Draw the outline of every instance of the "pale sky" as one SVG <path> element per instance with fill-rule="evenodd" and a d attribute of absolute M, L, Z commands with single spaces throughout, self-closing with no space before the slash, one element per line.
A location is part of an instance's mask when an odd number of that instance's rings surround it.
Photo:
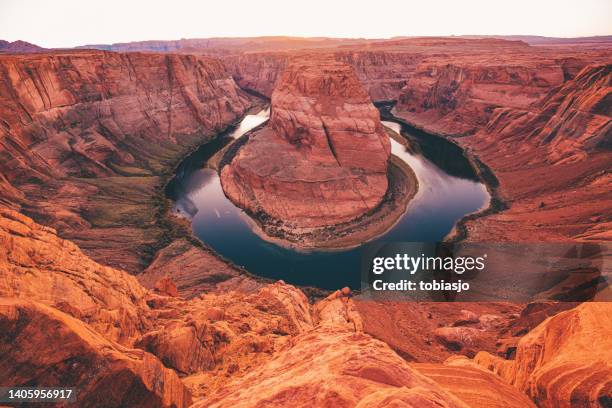
<path fill-rule="evenodd" d="M 383 38 L 398 36 L 462 35 L 471 34 L 522 34 L 569 37 L 612 34 L 612 0 L 366 0 L 222 0 L 204 1 L 170 0 L 166 1 L 102 0 L 0 0 L 0 39 L 12 41 L 20 39 L 46 47 L 68 47 L 87 44 L 123 42 L 146 40 L 170 40 L 183 38 L 234 37 L 272 35 Z"/>

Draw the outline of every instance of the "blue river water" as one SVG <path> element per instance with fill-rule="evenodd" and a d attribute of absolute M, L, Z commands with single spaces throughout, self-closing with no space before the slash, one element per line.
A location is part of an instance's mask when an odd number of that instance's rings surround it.
<path fill-rule="evenodd" d="M 180 165 L 175 177 L 169 184 L 166 193 L 175 201 L 175 211 L 190 219 L 196 236 L 221 255 L 254 274 L 274 279 L 282 279 L 289 283 L 326 289 L 336 289 L 346 286 L 357 288 L 360 284 L 361 247 L 337 251 L 311 251 L 307 252 L 280 247 L 263 239 L 254 232 L 248 216 L 224 195 L 217 172 L 207 166 L 208 159 L 227 144 L 268 119 L 270 109 L 265 109 L 254 115 L 247 115 L 236 128 L 221 135 L 211 142 L 203 146 Z M 461 218 L 488 205 L 490 197 L 485 185 L 480 181 L 460 148 L 442 138 L 409 130 L 394 122 L 383 121 L 383 124 L 409 140 L 409 149 L 391 138 L 392 154 L 405 161 L 414 171 L 419 183 L 419 190 L 395 225 L 375 240 L 381 242 L 414 241 L 434 242 L 443 240 Z"/>

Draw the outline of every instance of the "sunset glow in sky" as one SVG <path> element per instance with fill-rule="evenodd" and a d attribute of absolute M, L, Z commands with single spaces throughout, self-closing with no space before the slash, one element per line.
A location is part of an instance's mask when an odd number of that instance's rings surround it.
<path fill-rule="evenodd" d="M 97 1 L 71 0 L 0 0 L 0 39 L 12 41 L 19 39 L 47 47 L 67 47 L 86 44 L 189 38 L 263 36 L 268 35 L 350 37 L 385 38 L 396 36 L 464 35 L 471 34 L 525 34 L 564 37 L 612 35 L 612 0 L 523 0 L 503 1 L 481 0 L 389 0 L 385 1 L 367 0 L 278 0 L 152 1 L 113 0 Z"/>

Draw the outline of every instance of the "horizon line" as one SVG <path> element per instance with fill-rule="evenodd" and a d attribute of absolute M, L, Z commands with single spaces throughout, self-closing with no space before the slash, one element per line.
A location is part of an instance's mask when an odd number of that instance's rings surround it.
<path fill-rule="evenodd" d="M 164 39 L 124 40 L 117 42 L 94 42 L 71 46 L 47 47 L 41 46 L 42 48 L 51 49 L 66 49 L 100 45 L 111 46 L 134 43 L 159 42 L 171 42 L 197 40 L 247 39 L 279 39 L 283 38 L 287 39 L 340 40 L 352 40 L 371 41 L 382 40 L 405 39 L 432 38 L 454 38 L 477 37 L 489 37 L 493 38 L 500 37 L 529 37 L 547 39 L 572 40 L 589 39 L 612 37 L 612 33 L 603 35 L 598 34 L 594 35 L 587 35 L 563 37 L 557 36 L 549 36 L 537 34 L 460 34 L 438 35 L 397 35 L 386 37 L 361 37 L 329 36 L 307 36 L 278 34 L 272 35 L 236 36 L 187 37 Z M 7 40 L 0 37 L 0 41 L 7 41 L 11 43 L 20 41 L 39 46 L 39 43 L 31 41 L 21 38 L 13 40 Z"/>

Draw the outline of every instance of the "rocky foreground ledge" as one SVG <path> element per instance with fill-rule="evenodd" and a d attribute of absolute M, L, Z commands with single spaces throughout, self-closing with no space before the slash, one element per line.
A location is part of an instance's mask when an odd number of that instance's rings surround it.
<path fill-rule="evenodd" d="M 317 55 L 310 57 L 299 57 L 290 62 L 272 96 L 271 118 L 268 125 L 250 136 L 220 172 L 224 191 L 232 201 L 252 214 L 265 231 L 282 238 L 316 245 L 317 241 L 338 241 L 338 231 L 327 231 L 338 225 L 348 235 L 352 228 L 351 223 L 359 219 L 359 231 L 365 231 L 363 217 L 372 215 L 383 203 L 393 201 L 401 197 L 411 197 L 416 189 L 414 178 L 408 168 L 408 177 L 397 169 L 390 171 L 390 143 L 381 123 L 379 114 L 351 67 L 328 56 Z M 361 236 L 358 242 L 362 242 L 368 237 Z M 391 181 L 390 174 L 397 176 Z"/>
<path fill-rule="evenodd" d="M 443 363 L 417 364 L 407 362 L 386 343 L 364 332 L 367 321 L 347 287 L 314 304 L 298 289 L 281 281 L 245 293 L 234 291 L 203 294 L 188 300 L 177 296 L 168 280 L 155 291 L 144 289 L 135 278 L 122 271 L 100 265 L 83 254 L 77 246 L 56 236 L 55 231 L 11 210 L 0 210 L 0 373 L 0 384 L 44 384 L 79 388 L 77 407 L 100 406 L 195 407 L 316 406 L 370 407 L 534 407 L 532 400 L 545 407 L 595 407 L 609 403 L 612 370 L 610 305 L 589 303 L 547 319 L 517 342 L 514 360 L 479 352 L 474 360 L 456 355 Z M 490 317 L 467 313 L 452 326 L 435 332 L 444 341 L 469 342 L 495 323 Z"/>

